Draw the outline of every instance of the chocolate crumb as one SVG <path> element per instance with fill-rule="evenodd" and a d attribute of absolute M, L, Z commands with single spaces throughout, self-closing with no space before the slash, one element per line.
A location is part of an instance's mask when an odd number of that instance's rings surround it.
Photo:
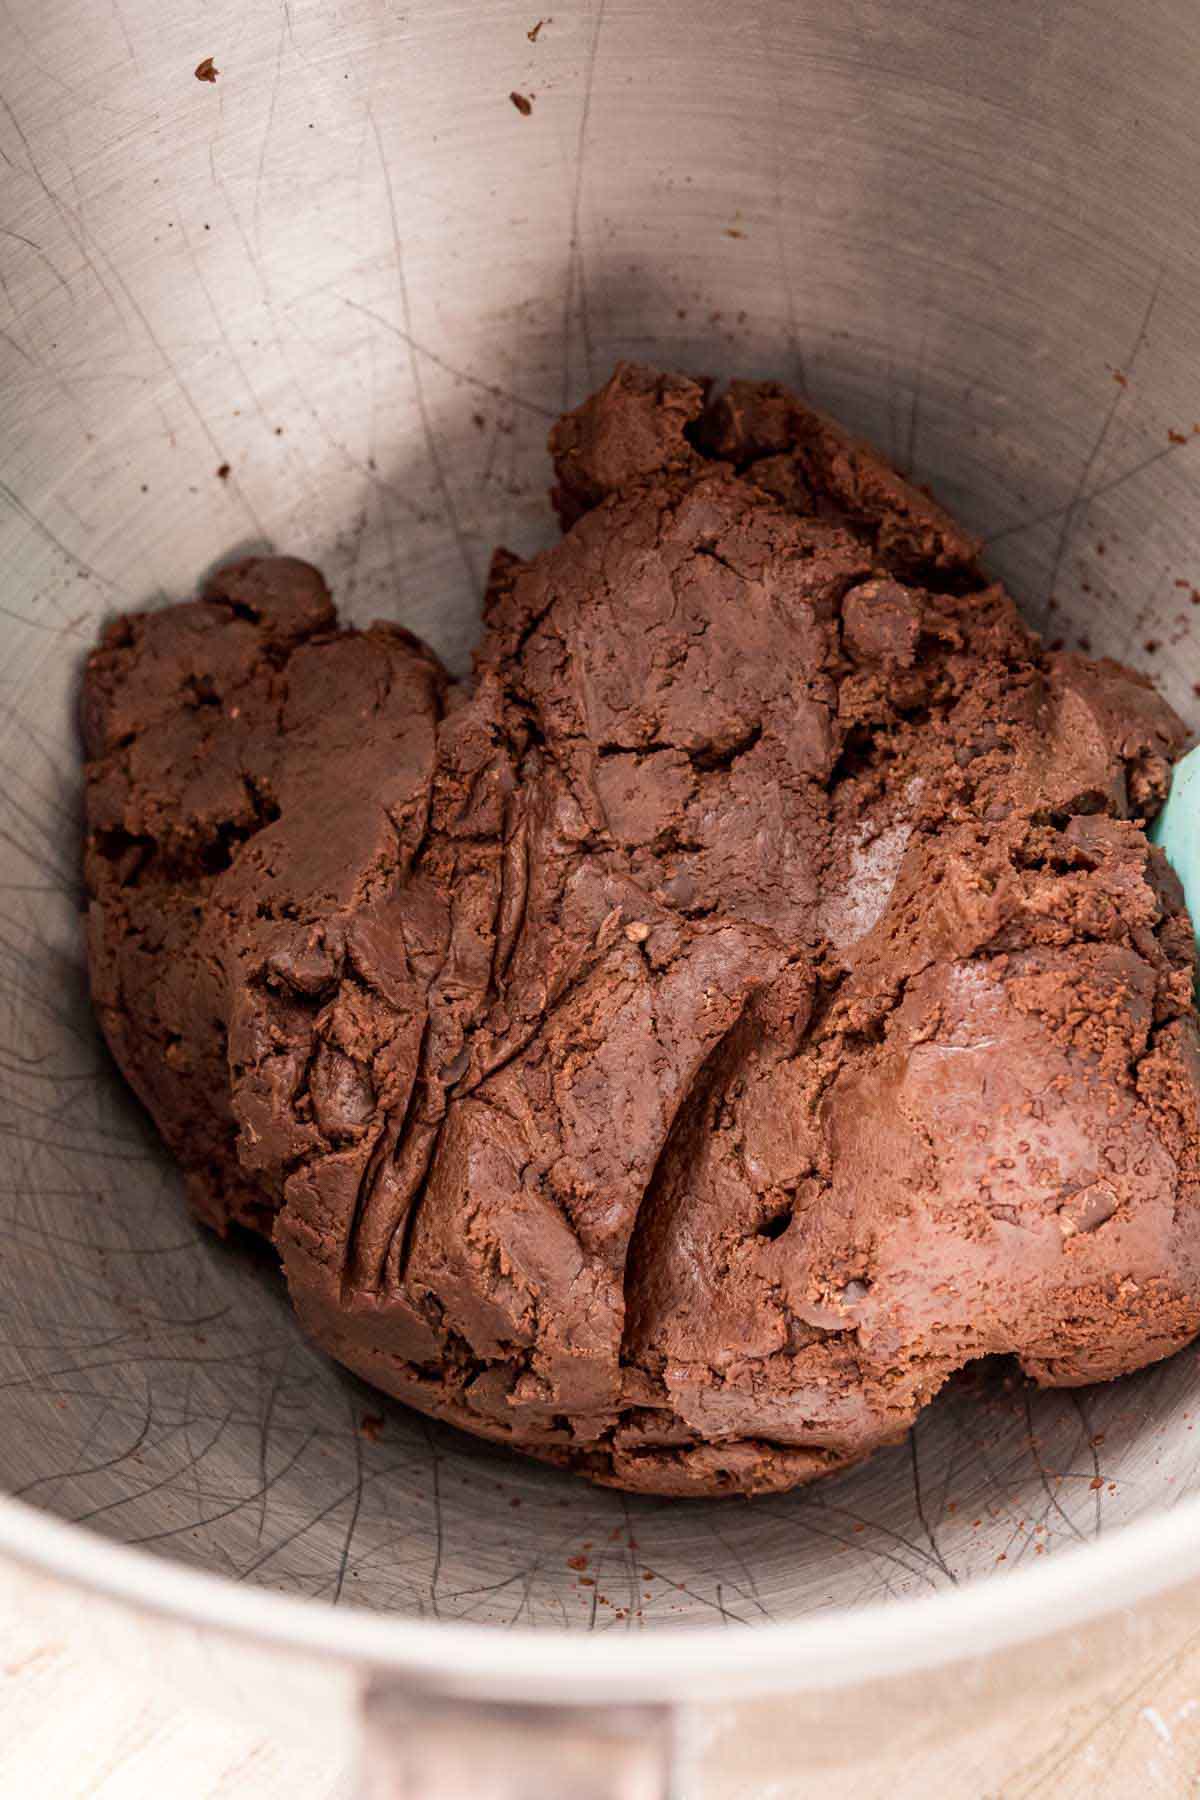
<path fill-rule="evenodd" d="M 532 98 L 513 90 L 509 97 L 516 110 L 524 117 L 529 117 L 533 109 Z"/>
<path fill-rule="evenodd" d="M 194 72 L 196 80 L 214 84 L 220 72 L 215 66 L 213 57 L 207 56 L 196 67 Z"/>

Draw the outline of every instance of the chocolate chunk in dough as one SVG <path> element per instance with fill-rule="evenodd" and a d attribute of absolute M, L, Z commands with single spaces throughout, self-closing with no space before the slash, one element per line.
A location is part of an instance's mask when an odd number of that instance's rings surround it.
<path fill-rule="evenodd" d="M 222 571 L 198 601 L 114 621 L 89 661 L 86 682 L 88 936 L 95 1007 L 119 1062 L 184 1168 L 194 1209 L 217 1230 L 236 1220 L 273 1237 L 303 1324 L 330 1353 L 385 1390 L 454 1423 L 617 1486 L 669 1494 L 774 1491 L 848 1465 L 902 1436 L 948 1375 L 975 1357 L 1005 1353 L 1045 1385 L 1094 1381 L 1163 1357 L 1200 1331 L 1200 1138 L 1193 936 L 1176 880 L 1144 834 L 1184 740 L 1181 724 L 1141 678 L 1114 664 L 1048 653 L 977 565 L 973 540 L 871 451 L 776 384 L 739 383 L 714 400 L 704 383 L 628 365 L 552 432 L 562 541 L 530 562 L 496 554 L 473 683 L 454 686 L 423 646 L 393 625 L 341 629 L 320 576 L 300 562 L 260 558 Z"/>

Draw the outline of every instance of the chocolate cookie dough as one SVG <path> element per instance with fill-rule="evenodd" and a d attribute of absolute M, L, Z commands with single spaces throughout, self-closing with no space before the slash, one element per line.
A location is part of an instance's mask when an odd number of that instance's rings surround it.
<path fill-rule="evenodd" d="M 195 1212 L 219 1231 L 233 1221 L 272 1237 L 304 1328 L 338 1360 L 413 1406 L 606 1483 L 665 1495 L 780 1490 L 853 1463 L 901 1436 L 950 1374 L 974 1358 L 1009 1354 L 1039 1384 L 1091 1383 L 1166 1356 L 1200 1331 L 1200 1135 L 1193 932 L 1175 878 L 1142 829 L 1161 804 L 1183 727 L 1143 678 L 1112 663 L 1048 652 L 979 569 L 975 542 L 873 454 L 777 385 L 737 383 L 721 398 L 686 378 L 628 366 L 552 432 L 562 541 L 529 563 L 496 553 L 473 683 L 453 685 L 426 648 L 396 625 L 341 629 L 320 574 L 284 557 L 226 567 L 196 601 L 113 621 L 85 675 L 88 932 L 94 1003 L 115 1056 L 183 1167 Z"/>

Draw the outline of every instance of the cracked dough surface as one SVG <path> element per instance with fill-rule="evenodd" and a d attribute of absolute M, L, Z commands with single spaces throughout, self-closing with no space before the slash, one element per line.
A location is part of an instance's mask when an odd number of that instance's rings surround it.
<path fill-rule="evenodd" d="M 1109 1377 L 1169 1354 L 1200 1331 L 1200 1140 L 1193 934 L 1176 880 L 1142 828 L 1162 802 L 1184 728 L 1143 678 L 1114 664 L 1045 651 L 946 514 L 838 428 L 777 385 L 738 383 L 719 399 L 686 378 L 627 365 L 551 434 L 563 539 L 528 564 L 495 555 L 474 682 L 455 686 L 423 645 L 395 625 L 341 629 L 319 573 L 285 557 L 226 567 L 198 600 L 113 621 L 85 672 L 87 936 L 95 1007 L 115 1056 L 183 1167 L 195 1212 L 220 1231 L 233 1220 L 273 1237 L 304 1328 L 343 1364 L 412 1405 L 608 1484 L 667 1494 L 775 1491 L 849 1465 L 902 1435 L 951 1372 L 981 1355 L 1012 1354 L 1035 1382 L 1064 1386 Z"/>

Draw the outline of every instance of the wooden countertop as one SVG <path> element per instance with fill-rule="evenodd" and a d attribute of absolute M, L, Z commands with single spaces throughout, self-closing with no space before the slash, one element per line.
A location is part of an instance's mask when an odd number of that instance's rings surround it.
<path fill-rule="evenodd" d="M 183 1696 L 148 1691 L 144 1676 L 97 1638 L 85 1599 L 32 1574 L 0 1564 L 0 1800 L 160 1800 L 217 1800 L 351 1800 L 355 1786 L 343 1744 L 324 1758 L 309 1748 L 286 1747 Z M 1086 1699 L 1064 1706 L 1057 1740 L 1025 1757 L 1020 1708 L 971 1728 L 929 1734 L 921 1757 L 889 1757 L 886 1745 L 873 1747 L 866 1766 L 848 1782 L 834 1772 L 797 1771 L 794 1782 L 761 1765 L 776 1712 L 765 1703 L 703 1719 L 692 1736 L 692 1766 L 679 1800 L 812 1800 L 901 1800 L 908 1795 L 950 1800 L 1178 1800 L 1200 1793 L 1200 1619 L 1179 1607 L 1146 1639 L 1144 1660 Z"/>

